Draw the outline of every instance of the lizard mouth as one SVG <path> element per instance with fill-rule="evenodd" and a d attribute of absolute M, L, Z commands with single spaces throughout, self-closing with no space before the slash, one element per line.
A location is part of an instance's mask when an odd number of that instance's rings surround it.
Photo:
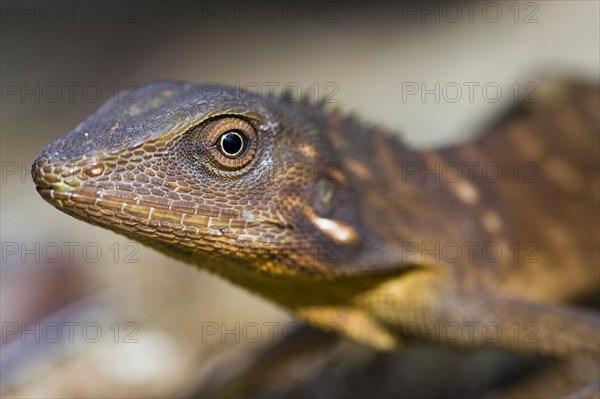
<path fill-rule="evenodd" d="M 244 241 L 250 245 L 260 243 L 257 234 L 253 233 L 257 228 L 262 231 L 270 231 L 276 235 L 292 227 L 280 221 L 252 215 L 247 212 L 220 209 L 192 201 L 174 201 L 162 195 L 142 195 L 136 192 L 134 186 L 126 182 L 112 181 L 105 177 L 111 174 L 110 167 L 92 157 L 75 162 L 57 161 L 40 156 L 32 165 L 32 176 L 38 192 L 43 199 L 61 211 L 89 223 L 102 226 L 123 234 L 133 234 L 154 241 L 159 241 L 193 250 L 201 248 L 204 252 L 214 250 L 239 250 L 239 242 Z"/>
<path fill-rule="evenodd" d="M 168 198 L 150 193 L 144 195 L 134 192 L 135 186 L 125 182 L 116 182 L 100 177 L 111 172 L 100 162 L 53 162 L 39 157 L 33 164 L 32 174 L 38 193 L 48 202 L 60 210 L 84 218 L 88 221 L 109 227 L 122 226 L 129 226 L 139 230 L 154 230 L 158 227 L 167 226 L 172 229 L 191 230 L 198 234 L 210 234 L 212 230 L 222 231 L 230 226 L 232 220 L 241 215 L 231 213 L 226 215 L 221 211 L 202 206 L 192 201 L 176 204 Z"/>

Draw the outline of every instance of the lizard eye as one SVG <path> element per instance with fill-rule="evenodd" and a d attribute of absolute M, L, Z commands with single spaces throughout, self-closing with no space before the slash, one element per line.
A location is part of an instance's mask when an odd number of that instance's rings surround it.
<path fill-rule="evenodd" d="M 225 133 L 220 137 L 219 144 L 220 149 L 223 154 L 228 157 L 234 158 L 242 154 L 244 149 L 247 145 L 247 138 L 241 134 L 236 131 L 231 130 Z"/>
<path fill-rule="evenodd" d="M 246 120 L 238 117 L 225 117 L 208 123 L 202 129 L 208 142 L 208 153 L 216 166 L 226 170 L 238 170 L 245 166 L 254 158 L 257 148 L 257 135 L 253 125 Z"/>

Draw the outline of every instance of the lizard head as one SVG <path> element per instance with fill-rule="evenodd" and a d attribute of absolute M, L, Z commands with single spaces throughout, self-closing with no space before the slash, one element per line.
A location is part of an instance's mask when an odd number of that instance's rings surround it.
<path fill-rule="evenodd" d="M 320 107 L 264 99 L 243 90 L 172 82 L 156 82 L 143 87 L 136 93 L 134 101 L 124 103 L 108 102 L 69 133 L 46 147 L 33 164 L 32 173 L 38 191 L 44 199 L 60 210 L 85 221 L 108 228 L 164 250 L 203 259 L 214 267 L 237 265 L 259 268 L 265 272 L 331 274 L 358 259 L 363 242 L 355 195 L 325 134 L 331 116 Z"/>

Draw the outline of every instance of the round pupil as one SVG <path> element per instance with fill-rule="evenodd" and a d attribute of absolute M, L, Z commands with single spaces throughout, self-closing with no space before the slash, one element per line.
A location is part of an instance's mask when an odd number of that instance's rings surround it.
<path fill-rule="evenodd" d="M 243 146 L 243 141 L 241 136 L 236 132 L 228 132 L 223 135 L 221 142 L 222 147 L 226 154 L 231 155 L 236 155 L 242 150 Z"/>

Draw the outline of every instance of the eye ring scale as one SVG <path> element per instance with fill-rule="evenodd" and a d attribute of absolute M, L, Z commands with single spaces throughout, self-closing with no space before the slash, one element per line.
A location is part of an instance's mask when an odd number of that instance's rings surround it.
<path fill-rule="evenodd" d="M 258 146 L 258 135 L 252 123 L 243 118 L 235 116 L 227 116 L 210 122 L 203 126 L 201 131 L 203 152 L 208 153 L 213 165 L 225 171 L 233 171 L 240 170 L 251 162 L 256 154 Z"/>

